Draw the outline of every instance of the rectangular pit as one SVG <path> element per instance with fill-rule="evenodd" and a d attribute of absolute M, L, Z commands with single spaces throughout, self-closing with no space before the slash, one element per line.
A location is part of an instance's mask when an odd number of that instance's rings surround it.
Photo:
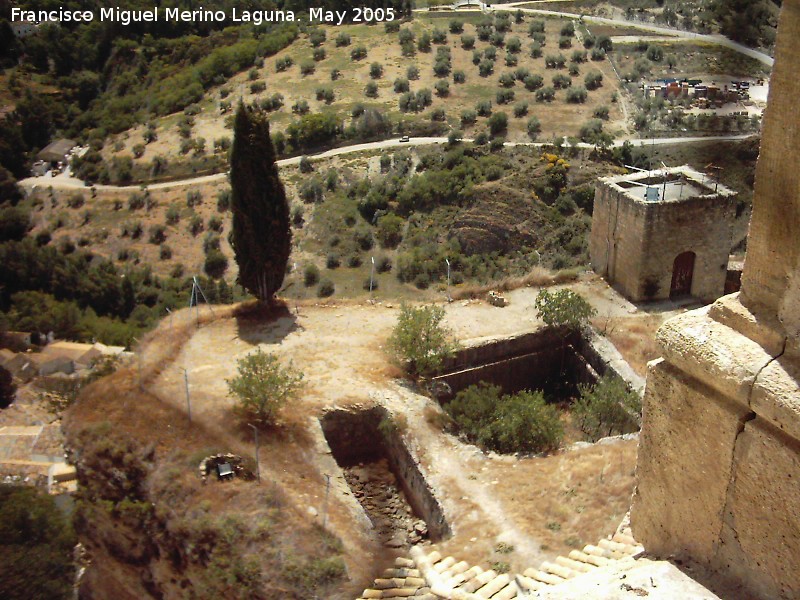
<path fill-rule="evenodd" d="M 437 382 L 447 383 L 452 393 L 439 396 L 439 400 L 447 402 L 461 390 L 483 381 L 500 386 L 506 395 L 525 390 L 543 390 L 547 398 L 566 399 L 576 394 L 578 384 L 594 384 L 606 370 L 606 365 L 599 356 L 587 356 L 588 347 L 580 333 L 560 328 L 551 328 L 492 341 L 488 343 L 462 349 L 444 363 L 442 374 L 433 378 Z"/>
<path fill-rule="evenodd" d="M 450 535 L 450 529 L 441 507 L 397 430 L 385 424 L 391 423 L 391 414 L 383 407 L 377 406 L 369 409 L 357 411 L 335 410 L 326 413 L 320 420 L 321 427 L 328 444 L 337 463 L 344 471 L 353 492 L 357 492 L 352 483 L 353 472 L 357 469 L 380 469 L 382 464 L 386 465 L 398 484 L 409 506 L 413 517 L 423 520 L 427 527 L 427 537 L 434 542 Z M 376 528 L 380 530 L 380 517 L 368 508 L 370 498 L 361 498 L 359 500 Z"/>

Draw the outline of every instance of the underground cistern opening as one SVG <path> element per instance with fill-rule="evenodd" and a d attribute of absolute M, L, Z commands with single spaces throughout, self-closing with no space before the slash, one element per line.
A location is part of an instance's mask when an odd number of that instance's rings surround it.
<path fill-rule="evenodd" d="M 402 548 L 427 540 L 436 541 L 450 535 L 450 530 L 441 507 L 404 442 L 399 427 L 385 408 L 379 406 L 359 411 L 335 410 L 327 412 L 320 420 L 322 430 L 333 455 L 353 493 L 369 518 L 380 541 L 389 548 Z"/>

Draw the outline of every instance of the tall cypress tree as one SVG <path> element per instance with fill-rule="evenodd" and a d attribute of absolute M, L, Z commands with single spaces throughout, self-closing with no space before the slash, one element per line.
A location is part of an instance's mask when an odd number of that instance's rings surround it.
<path fill-rule="evenodd" d="M 267 113 L 240 103 L 235 118 L 234 135 L 230 163 L 232 226 L 231 242 L 239 269 L 238 282 L 262 302 L 270 302 L 282 284 L 291 248 L 291 236 L 289 206 L 283 185 L 280 180 L 275 162 L 275 153 L 270 135 Z"/>

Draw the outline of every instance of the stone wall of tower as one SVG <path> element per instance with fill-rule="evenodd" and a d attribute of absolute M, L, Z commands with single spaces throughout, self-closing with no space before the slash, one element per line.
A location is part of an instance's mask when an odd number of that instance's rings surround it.
<path fill-rule="evenodd" d="M 681 253 L 692 250 L 696 255 L 691 293 L 695 297 L 711 302 L 723 294 L 729 253 L 732 245 L 733 224 L 736 218 L 736 204 L 735 193 L 728 191 L 675 201 L 646 201 L 634 199 L 611 183 L 601 181 L 596 189 L 589 246 L 591 263 L 594 270 L 633 302 L 669 298 L 674 260 Z"/>

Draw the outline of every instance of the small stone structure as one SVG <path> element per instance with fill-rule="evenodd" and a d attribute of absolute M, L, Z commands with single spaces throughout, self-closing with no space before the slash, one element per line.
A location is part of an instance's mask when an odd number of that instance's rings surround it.
<path fill-rule="evenodd" d="M 487 296 L 487 300 L 490 305 L 497 307 L 503 307 L 507 306 L 508 302 L 506 297 L 495 291 L 490 291 Z"/>
<path fill-rule="evenodd" d="M 800 0 L 789 0 L 782 4 L 770 92 L 756 174 L 753 212 L 740 292 L 717 300 L 713 305 L 669 319 L 656 334 L 664 358 L 649 363 L 643 407 L 643 421 L 637 465 L 637 485 L 631 513 L 632 532 L 650 555 L 675 558 L 709 570 L 709 583 L 729 598 L 800 598 L 800 243 L 800 123 L 796 103 L 800 87 L 794 64 L 800 48 Z"/>
<path fill-rule="evenodd" d="M 242 457 L 229 453 L 227 454 L 219 454 L 208 456 L 201 461 L 198 470 L 203 483 L 206 483 L 208 476 L 214 474 L 218 466 L 226 463 L 230 465 L 233 471 L 234 476 L 246 479 L 252 479 L 253 475 L 251 471 L 244 466 L 244 460 Z"/>
<path fill-rule="evenodd" d="M 633 302 L 691 296 L 710 302 L 724 294 L 729 252 L 733 244 L 733 223 L 744 211 L 744 206 L 737 204 L 736 193 L 688 166 L 603 178 L 596 188 L 589 246 L 592 268 Z"/>

